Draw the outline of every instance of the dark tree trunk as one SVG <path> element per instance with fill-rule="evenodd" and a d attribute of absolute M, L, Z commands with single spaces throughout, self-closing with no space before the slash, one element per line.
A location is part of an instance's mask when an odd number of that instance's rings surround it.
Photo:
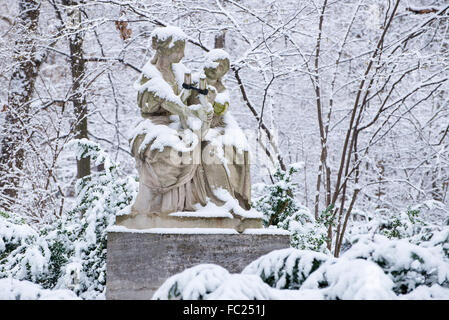
<path fill-rule="evenodd" d="M 19 13 L 16 24 L 22 36 L 15 42 L 14 57 L 14 67 L 10 81 L 8 91 L 8 104 L 2 108 L 6 114 L 0 146 L 1 150 L 0 155 L 0 192 L 3 196 L 0 199 L 0 206 L 7 211 L 17 198 L 20 179 L 20 172 L 22 172 L 25 155 L 25 148 L 26 140 L 30 138 L 25 136 L 24 126 L 27 126 L 30 115 L 30 104 L 35 84 L 36 79 L 42 59 L 36 53 L 35 35 L 38 25 L 40 9 L 40 1 L 30 0 L 19 0 Z"/>
<path fill-rule="evenodd" d="M 219 35 L 215 36 L 214 47 L 217 48 L 224 48 L 225 46 L 225 40 L 226 30 L 223 30 Z"/>

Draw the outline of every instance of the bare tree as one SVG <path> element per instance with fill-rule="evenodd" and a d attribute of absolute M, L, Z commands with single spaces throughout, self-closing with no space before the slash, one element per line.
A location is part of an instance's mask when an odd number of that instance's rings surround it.
<path fill-rule="evenodd" d="M 8 95 L 8 104 L 3 107 L 4 112 L 6 112 L 5 121 L 3 128 L 2 139 L 0 143 L 1 152 L 0 157 L 0 190 L 3 195 L 0 202 L 0 206 L 6 210 L 16 201 L 20 182 L 20 173 L 23 168 L 25 153 L 25 144 L 31 139 L 32 133 L 27 136 L 25 129 L 29 121 L 30 116 L 30 105 L 34 89 L 35 83 L 42 61 L 42 56 L 37 55 L 36 38 L 36 33 L 39 21 L 40 7 L 40 1 L 34 0 L 19 0 L 19 12 L 15 24 L 20 35 L 15 42 L 13 60 L 14 62 L 12 74 L 9 82 Z"/>

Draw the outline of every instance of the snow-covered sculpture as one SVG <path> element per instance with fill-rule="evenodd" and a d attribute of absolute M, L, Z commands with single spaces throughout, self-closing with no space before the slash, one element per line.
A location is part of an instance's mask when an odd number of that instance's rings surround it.
<path fill-rule="evenodd" d="M 229 56 L 222 50 L 215 50 L 207 55 L 203 76 L 192 84 L 192 76 L 189 70 L 180 62 L 184 55 L 186 36 L 182 30 L 176 27 L 155 28 L 152 34 L 152 47 L 156 52 L 154 56 L 144 67 L 141 75 L 135 84 L 138 94 L 137 102 L 144 120 L 135 128 L 131 143 L 131 148 L 139 175 L 139 191 L 129 214 L 117 217 L 117 224 L 139 229 L 159 227 L 216 227 L 235 228 L 241 231 L 248 227 L 254 228 L 261 227 L 261 214 L 249 209 L 250 197 L 249 162 L 245 137 L 233 118 L 226 113 L 229 103 L 229 96 L 220 78 L 229 70 Z M 234 166 L 236 157 L 239 162 Z M 216 154 L 207 158 L 210 153 Z"/>
<path fill-rule="evenodd" d="M 200 163 L 201 146 L 200 137 L 197 131 L 202 122 L 186 107 L 181 99 L 182 85 L 187 68 L 180 62 L 184 55 L 186 35 L 177 27 L 155 28 L 152 37 L 152 46 L 156 51 L 154 58 L 144 66 L 142 74 L 136 83 L 138 91 L 138 104 L 141 110 L 141 115 L 145 120 L 136 128 L 131 147 L 132 153 L 136 160 L 136 164 L 140 179 L 138 195 L 132 208 L 132 214 L 149 214 L 162 215 L 173 212 L 195 210 L 194 205 L 198 203 L 205 205 L 206 201 L 205 194 L 202 190 L 202 180 L 197 169 Z M 192 161 L 180 161 L 179 153 L 183 155 L 182 159 L 192 159 Z"/>

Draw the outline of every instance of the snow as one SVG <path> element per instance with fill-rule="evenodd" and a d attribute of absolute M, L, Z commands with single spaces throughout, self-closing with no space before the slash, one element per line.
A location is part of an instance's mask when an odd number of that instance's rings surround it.
<path fill-rule="evenodd" d="M 119 226 L 115 225 L 110 227 L 106 230 L 109 232 L 119 232 L 140 233 L 144 233 L 167 234 L 239 234 L 235 229 L 227 228 L 160 228 L 138 229 L 134 229 L 128 228 L 124 226 Z"/>
<path fill-rule="evenodd" d="M 163 78 L 162 73 L 152 64 L 151 60 L 146 63 L 142 69 L 142 74 L 133 84 L 134 89 L 140 92 L 147 90 L 154 93 L 157 96 L 161 98 L 172 102 L 184 107 L 184 105 L 181 100 L 180 97 L 174 94 L 173 89 Z M 172 64 L 172 70 L 175 76 L 175 79 L 178 86 L 178 90 L 181 91 L 185 73 L 190 73 L 190 71 L 183 63 L 179 62 L 179 63 Z M 143 76 L 150 80 L 142 84 L 141 82 Z"/>
<path fill-rule="evenodd" d="M 190 129 L 194 131 L 200 130 L 202 126 L 202 121 L 199 119 L 193 116 L 189 116 L 186 121 Z"/>
<path fill-rule="evenodd" d="M 195 205 L 196 211 L 192 212 L 177 212 L 168 214 L 171 216 L 184 217 L 205 217 L 209 218 L 220 217 L 225 217 L 233 219 L 233 215 L 227 210 L 223 207 L 219 207 L 209 200 L 208 199 L 206 206 L 202 206 L 198 204 Z"/>
<path fill-rule="evenodd" d="M 25 224 L 21 225 L 22 224 L 15 224 L 8 221 L 0 216 L 0 252 L 6 250 L 5 242 L 20 244 L 25 242 L 27 238 L 33 237 L 37 237 L 38 233 L 32 228 Z"/>
<path fill-rule="evenodd" d="M 131 145 L 138 135 L 146 135 L 139 148 L 138 153 L 143 152 L 150 143 L 151 145 L 150 150 L 159 150 L 161 153 L 165 147 L 170 147 L 175 150 L 181 152 L 192 152 L 198 143 L 198 137 L 189 129 L 183 130 L 181 132 L 169 126 L 154 124 L 150 119 L 146 119 L 139 123 L 136 128 L 132 130 L 131 134 L 132 138 Z M 174 123 L 173 126 L 177 127 L 179 123 Z"/>
<path fill-rule="evenodd" d="M 215 98 L 215 102 L 216 102 L 223 105 L 226 103 L 229 103 L 230 101 L 229 91 L 227 90 L 224 91 L 220 93 L 217 93 L 216 97 Z"/>
<path fill-rule="evenodd" d="M 324 119 L 324 126 L 332 130 L 326 141 L 329 165 L 332 170 L 330 181 L 335 182 L 335 167 L 349 119 L 346 113 L 362 80 L 373 79 L 373 87 L 367 98 L 370 104 L 362 110 L 360 128 L 374 119 L 384 97 L 392 90 L 383 113 L 366 133 L 359 136 L 361 174 L 359 183 L 354 183 L 354 173 L 346 179 L 349 199 L 355 188 L 363 187 L 352 212 L 366 212 L 364 224 L 368 238 L 354 238 L 355 228 L 349 225 L 344 238 L 343 259 L 361 259 L 377 264 L 394 283 L 393 292 L 404 285 L 410 292 L 402 296 L 430 298 L 447 295 L 447 273 L 449 242 L 449 230 L 418 231 L 412 227 L 399 229 L 400 235 L 386 234 L 387 227 L 375 221 L 378 206 L 391 211 L 388 222 L 402 221 L 398 212 L 406 207 L 417 208 L 416 204 L 422 202 L 444 220 L 438 227 L 442 229 L 448 218 L 448 137 L 445 133 L 447 122 L 448 81 L 437 83 L 447 77 L 447 24 L 428 23 L 429 19 L 446 22 L 444 14 L 412 14 L 404 9 L 445 9 L 444 1 L 408 1 L 399 7 L 398 14 L 385 36 L 385 45 L 375 61 L 371 54 L 372 44 L 383 31 L 377 25 L 382 6 L 379 1 L 361 2 L 353 0 L 343 6 L 331 5 L 327 6 L 323 37 L 330 40 L 321 42 L 319 82 L 324 96 L 334 102 L 330 119 Z M 223 8 L 218 0 L 199 8 L 178 2 L 170 3 L 127 1 L 128 17 L 110 11 L 105 0 L 96 6 L 86 25 L 101 18 L 138 21 L 142 12 L 152 18 L 182 26 L 194 42 L 211 48 L 218 29 L 226 28 L 226 45 L 232 57 L 236 59 L 242 82 L 240 87 L 231 71 L 228 88 L 235 96 L 231 108 L 240 124 L 250 127 L 253 120 L 239 90 L 245 88 L 247 97 L 257 108 L 266 92 L 264 120 L 270 129 L 279 128 L 280 143 L 273 142 L 274 156 L 280 155 L 286 162 L 304 160 L 306 170 L 295 180 L 300 186 L 295 198 L 313 208 L 317 177 L 327 178 L 317 168 L 322 147 L 317 129 L 313 84 L 308 80 L 307 60 L 314 52 L 319 29 L 316 24 L 321 13 L 315 7 L 316 2 L 272 1 L 244 1 L 245 9 L 233 5 Z M 27 94 L 28 76 L 14 60 L 18 57 L 33 60 L 33 51 L 14 47 L 25 34 L 4 23 L 0 26 L 2 35 L 2 68 L 0 106 L 22 101 L 17 109 L 0 112 L 1 137 L 14 137 L 15 129 L 3 120 L 15 110 L 26 112 L 30 105 L 30 123 L 25 127 L 32 135 L 26 134 L 24 169 L 12 168 L 8 174 L 20 176 L 19 196 L 12 213 L 29 221 L 37 219 L 39 224 L 18 224 L 13 226 L 0 221 L 0 257 L 0 271 L 29 279 L 45 276 L 50 246 L 40 240 L 40 227 L 61 210 L 63 218 L 76 200 L 73 196 L 74 156 L 57 152 L 74 120 L 54 104 L 47 112 L 40 112 L 43 102 L 55 99 L 71 100 L 66 91 L 71 87 L 71 74 L 66 72 L 69 60 L 59 48 L 48 48 L 49 37 L 35 37 L 32 44 L 39 48 L 34 59 L 41 62 L 43 53 L 52 50 L 49 63 L 43 63 L 37 75 L 39 79 L 32 95 Z M 133 41 L 124 44 L 111 24 L 95 24 L 99 43 L 105 44 L 105 66 L 109 79 L 95 76 L 96 68 L 91 63 L 85 67 L 90 90 L 81 90 L 89 104 L 89 131 L 94 139 L 108 143 L 107 147 L 125 164 L 127 174 L 135 173 L 134 163 L 123 135 L 125 129 L 133 127 L 140 113 L 135 104 L 135 93 L 129 85 L 135 71 L 132 66 L 141 66 L 149 51 L 142 44 L 148 41 L 148 30 L 161 39 L 186 40 L 186 34 L 176 27 L 161 28 L 133 25 Z M 125 198 L 124 191 L 108 198 L 103 192 L 114 195 L 110 186 L 101 180 L 91 193 L 81 189 L 80 198 L 90 196 L 99 200 L 79 206 L 90 214 L 82 223 L 86 223 L 85 242 L 76 241 L 66 248 L 74 249 L 78 258 L 88 245 L 97 246 L 95 223 L 116 213 L 129 211 L 111 204 L 108 200 Z M 295 235 L 322 235 L 318 224 L 305 225 L 302 213 L 294 212 L 288 228 Z M 184 60 L 192 67 L 201 67 L 201 48 L 187 43 Z M 253 182 L 268 181 L 266 163 L 259 163 L 252 173 Z M 39 33 L 54 37 L 60 23 L 39 24 Z M 100 49 L 96 43 L 87 40 L 84 45 L 85 57 L 95 57 Z M 213 49 L 207 56 L 207 65 L 216 66 L 217 59 L 226 53 Z M 150 78 L 163 79 L 148 63 L 142 72 Z M 182 82 L 183 64 L 174 64 L 173 68 L 178 84 Z M 60 231 L 75 234 L 79 227 L 74 222 Z M 407 50 L 394 50 L 395 45 L 407 38 Z M 285 255 L 288 271 L 298 261 Z M 65 273 L 77 272 L 76 263 L 71 261 Z M 375 62 L 371 71 L 365 78 L 366 62 Z M 48 16 L 52 6 L 42 6 L 42 16 Z M 397 240 L 380 237 L 374 233 L 408 239 Z M 325 102 L 322 113 L 326 115 L 331 107 Z M 6 16 L 17 17 L 16 6 Z M 438 207 L 432 198 L 444 199 Z M 102 272 L 90 282 L 105 278 Z M 287 13 L 294 18 L 285 26 Z M 198 128 L 196 121 L 189 121 L 191 128 Z M 431 217 L 422 210 L 427 224 Z M 226 97 L 219 95 L 216 101 L 225 101 Z M 306 289 L 312 292 L 323 292 L 317 289 Z M 93 37 L 89 29 L 85 37 Z M 166 145 L 162 138 L 158 147 Z M 80 9 L 89 2 L 80 2 Z M 100 157 L 91 162 L 96 166 Z M 409 96 L 416 87 L 421 89 Z M 369 140 L 378 132 L 376 140 Z M 28 104 L 26 99 L 37 100 Z"/>
<path fill-rule="evenodd" d="M 144 67 L 142 69 L 142 75 L 149 79 L 156 78 L 163 79 L 163 77 L 161 73 L 150 60 L 144 65 Z M 139 77 L 138 81 L 134 82 L 134 89 L 139 90 L 141 86 L 140 81 L 141 81 L 141 77 Z"/>
<path fill-rule="evenodd" d="M 132 229 L 124 226 L 114 225 L 107 229 L 108 232 L 117 232 L 140 233 L 147 233 L 168 234 L 172 233 L 177 234 L 239 234 L 235 229 L 229 228 L 159 228 L 137 229 Z M 277 229 L 266 229 L 268 228 L 254 229 L 250 228 L 244 230 L 241 234 L 255 234 L 278 235 L 287 235 L 290 233 L 288 231 Z"/>
<path fill-rule="evenodd" d="M 305 165 L 305 163 L 303 162 L 296 162 L 298 163 L 293 163 L 289 165 L 289 167 L 295 169 L 293 170 L 299 171 L 303 169 Z"/>
<path fill-rule="evenodd" d="M 151 38 L 155 37 L 155 36 L 160 40 L 164 41 L 171 37 L 172 37 L 172 40 L 169 46 L 169 47 L 173 47 L 174 43 L 179 40 L 184 41 L 188 38 L 184 31 L 178 27 L 174 26 L 168 26 L 164 27 L 159 27 L 155 28 L 151 34 Z"/>
<path fill-rule="evenodd" d="M 220 188 L 216 188 L 218 189 L 212 190 L 217 198 L 225 202 L 222 207 L 225 210 L 234 212 L 234 214 L 239 215 L 245 218 L 258 218 L 262 219 L 264 215 L 253 208 L 247 210 L 243 209 L 239 204 L 237 199 L 232 197 L 227 190 Z"/>
<path fill-rule="evenodd" d="M 356 243 L 346 252 L 341 257 L 350 259 L 361 258 L 369 260 L 381 265 L 384 270 L 396 283 L 396 291 L 405 290 L 410 291 L 420 284 L 427 284 L 431 283 L 442 284 L 449 284 L 449 261 L 444 257 L 441 246 L 429 247 L 428 248 L 415 245 L 404 239 L 392 240 L 380 235 L 375 235 L 373 238 L 362 236 L 358 238 Z"/>
<path fill-rule="evenodd" d="M 156 96 L 182 106 L 183 104 L 179 97 L 180 96 L 175 95 L 172 88 L 166 81 L 161 78 L 152 78 L 146 82 L 138 87 L 138 91 L 142 92 L 146 90 L 155 94 Z"/>
<path fill-rule="evenodd" d="M 240 127 L 237 122 L 229 111 L 223 115 L 223 120 L 225 124 L 224 132 L 221 132 L 219 128 L 210 128 L 204 139 L 206 141 L 211 141 L 211 143 L 218 147 L 225 145 L 232 146 L 236 148 L 237 152 L 242 153 L 249 150 L 249 147 L 247 139 L 243 131 Z"/>
<path fill-rule="evenodd" d="M 282 229 L 272 228 L 263 228 L 255 229 L 249 228 L 244 230 L 243 234 L 261 234 L 280 235 L 290 235 L 290 232 L 286 230 Z"/>
<path fill-rule="evenodd" d="M 350 260 L 341 258 L 337 260 L 331 260 L 325 263 L 316 271 L 311 274 L 305 281 L 300 289 L 318 289 L 322 291 L 326 299 L 341 299 L 346 300 L 350 299 L 359 300 L 376 300 L 395 299 L 396 297 L 393 291 L 393 282 L 382 270 L 379 266 L 372 262 L 360 259 Z M 325 286 L 322 290 L 318 288 Z"/>
<path fill-rule="evenodd" d="M 320 292 L 306 290 L 302 291 L 290 290 L 279 290 L 272 288 L 265 283 L 257 276 L 253 275 L 231 274 L 225 269 L 217 265 L 209 264 L 202 264 L 188 269 L 167 279 L 164 283 L 155 293 L 152 298 L 154 300 L 179 299 L 188 300 L 249 300 L 288 299 L 322 299 Z"/>
<path fill-rule="evenodd" d="M 231 196 L 228 191 L 221 188 L 218 188 L 213 191 L 216 196 L 221 200 L 225 202 L 222 206 L 218 206 L 209 200 L 207 202 L 206 207 L 199 204 L 195 206 L 196 211 L 192 212 L 177 212 L 169 214 L 170 216 L 185 217 L 224 217 L 233 218 L 231 211 L 236 214 L 245 218 L 262 218 L 262 214 L 254 209 L 246 210 L 240 207 L 238 201 Z"/>
<path fill-rule="evenodd" d="M 449 288 L 445 288 L 435 284 L 429 287 L 423 285 L 418 287 L 410 293 L 405 295 L 400 296 L 399 299 L 406 300 L 448 300 L 449 296 Z"/>
<path fill-rule="evenodd" d="M 191 299 L 189 300 L 203 298 L 206 296 L 205 295 L 217 289 L 220 284 L 228 277 L 229 273 L 227 270 L 219 266 L 212 264 L 203 264 L 187 269 L 181 273 L 173 276 L 166 280 L 162 286 L 156 291 L 152 298 L 153 300 L 174 298 Z"/>
<path fill-rule="evenodd" d="M 388 300 L 447 299 L 449 295 L 449 282 L 445 282 L 440 285 L 434 282 L 418 286 L 406 294 L 399 294 L 395 289 L 398 283 L 398 277 L 391 277 L 384 267 L 369 259 L 358 257 L 363 250 L 367 256 L 371 247 L 376 247 L 376 241 L 369 245 L 365 243 L 364 249 L 355 245 L 348 252 L 354 249 L 352 253 L 338 258 L 325 254 L 308 250 L 301 250 L 290 248 L 272 251 L 249 264 L 240 274 L 232 274 L 220 266 L 210 264 L 198 265 L 173 276 L 166 281 L 156 293 L 153 299 L 172 299 L 175 291 L 177 299 L 223 299 L 238 300 L 255 299 L 259 300 L 274 299 L 322 299 L 365 300 Z M 448 265 L 448 260 L 439 261 L 439 266 Z M 405 272 L 409 272 L 410 267 L 404 264 Z M 386 239 L 393 243 L 398 241 Z M 404 273 L 397 269 L 398 274 Z"/>
<path fill-rule="evenodd" d="M 177 82 L 179 91 L 181 91 L 182 87 L 182 85 L 184 82 L 184 77 L 185 73 L 191 73 L 190 69 L 189 69 L 181 62 L 177 63 L 172 64 L 172 70 L 175 76 L 176 82 Z"/>
<path fill-rule="evenodd" d="M 245 275 L 233 274 L 228 277 L 216 290 L 207 296 L 207 299 L 214 300 L 267 300 L 275 298 L 279 298 L 279 295 L 277 296 L 270 293 L 274 290 L 261 280 L 260 277 L 253 275 Z"/>
<path fill-rule="evenodd" d="M 255 274 L 268 281 L 271 286 L 280 289 L 298 289 L 307 277 L 314 271 L 324 262 L 331 258 L 326 255 L 321 253 L 291 248 L 285 248 L 287 249 L 276 250 L 262 256 L 248 265 L 242 272 L 242 274 Z"/>
<path fill-rule="evenodd" d="M 152 299 L 191 299 L 214 300 L 255 300 L 298 299 L 328 299 L 337 297 L 341 299 L 392 299 L 397 298 L 391 289 L 392 282 L 382 271 L 378 266 L 373 263 L 362 260 L 347 261 L 343 260 L 336 263 L 326 264 L 308 278 L 300 290 L 284 290 L 271 287 L 256 274 L 231 274 L 225 269 L 217 265 L 209 264 L 197 265 L 167 279 L 154 295 Z M 331 285 L 321 290 L 318 285 L 323 281 L 323 276 Z"/>
<path fill-rule="evenodd" d="M 205 56 L 205 61 L 203 67 L 206 68 L 215 68 L 218 66 L 218 62 L 215 61 L 225 59 L 231 60 L 229 54 L 225 51 L 221 49 L 213 49 L 208 52 Z"/>

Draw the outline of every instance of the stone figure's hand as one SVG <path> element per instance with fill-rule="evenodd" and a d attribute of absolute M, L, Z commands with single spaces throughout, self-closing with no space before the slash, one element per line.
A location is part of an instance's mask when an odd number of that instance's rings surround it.
<path fill-rule="evenodd" d="M 197 109 L 199 110 L 192 110 L 192 113 L 198 118 L 202 121 L 204 122 L 208 121 L 208 116 L 206 112 L 202 109 Z"/>
<path fill-rule="evenodd" d="M 200 110 L 202 111 L 202 117 L 204 118 L 200 119 L 204 122 L 210 123 L 212 120 L 214 113 L 213 111 Z"/>
<path fill-rule="evenodd" d="M 183 108 L 179 115 L 180 121 L 183 128 L 186 129 L 188 128 L 187 122 L 187 118 L 191 115 L 191 111 L 187 108 Z"/>
<path fill-rule="evenodd" d="M 209 112 L 207 114 L 207 121 L 210 122 L 212 121 L 214 113 L 213 111 Z"/>

